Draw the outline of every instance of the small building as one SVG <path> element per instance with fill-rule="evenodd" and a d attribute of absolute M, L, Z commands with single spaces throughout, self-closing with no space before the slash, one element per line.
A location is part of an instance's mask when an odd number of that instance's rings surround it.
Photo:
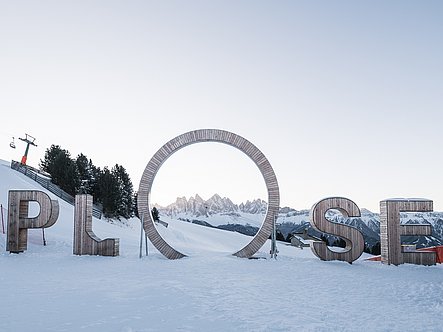
<path fill-rule="evenodd" d="M 312 241 L 321 241 L 321 239 L 314 236 L 309 235 L 308 232 L 308 228 L 305 228 L 302 233 L 292 233 L 292 235 L 290 239 L 291 241 L 291 245 L 294 246 L 298 247 L 302 249 L 304 247 L 310 247 Z"/>
<path fill-rule="evenodd" d="M 305 247 L 310 247 L 310 240 L 306 240 L 301 237 L 301 236 L 294 234 L 293 234 L 290 240 L 291 240 L 291 246 L 294 246 L 299 248 L 302 249 Z"/>

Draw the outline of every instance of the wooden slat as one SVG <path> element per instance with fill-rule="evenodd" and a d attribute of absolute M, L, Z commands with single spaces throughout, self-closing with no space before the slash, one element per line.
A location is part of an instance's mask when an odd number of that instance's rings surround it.
<path fill-rule="evenodd" d="M 414 251 L 416 252 L 406 252 L 402 253 L 403 258 L 403 262 L 406 263 L 420 265 L 424 265 L 428 266 L 437 264 L 436 263 L 436 252 L 435 252 Z"/>

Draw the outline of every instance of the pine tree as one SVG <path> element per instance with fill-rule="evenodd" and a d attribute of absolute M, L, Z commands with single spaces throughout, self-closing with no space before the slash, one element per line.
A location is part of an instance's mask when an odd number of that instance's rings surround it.
<path fill-rule="evenodd" d="M 140 218 L 138 211 L 138 193 L 139 192 L 135 191 L 133 197 L 133 207 L 134 215 L 138 218 Z"/>
<path fill-rule="evenodd" d="M 366 253 L 367 253 L 371 254 L 372 252 L 371 248 L 367 242 L 365 242 L 364 245 L 364 250 L 362 250 Z"/>
<path fill-rule="evenodd" d="M 276 231 L 276 240 L 279 241 L 285 241 L 285 238 L 282 232 L 278 229 Z"/>
<path fill-rule="evenodd" d="M 153 207 L 151 212 L 153 220 L 155 221 L 159 221 L 160 220 L 159 216 L 159 212 L 157 208 L 155 207 Z"/>
<path fill-rule="evenodd" d="M 134 196 L 133 190 L 133 186 L 128 174 L 123 166 L 117 164 L 112 168 L 112 173 L 116 180 L 118 184 L 118 193 L 117 210 L 119 215 L 125 218 L 131 218 L 134 214 L 133 194 Z"/>
<path fill-rule="evenodd" d="M 84 155 L 83 154 L 79 154 L 76 159 L 75 161 L 79 177 L 80 184 L 80 188 L 79 192 L 81 193 L 90 194 L 92 193 L 92 182 L 93 176 L 91 166 L 92 162 Z"/>
<path fill-rule="evenodd" d="M 287 242 L 291 242 L 291 241 L 293 234 L 292 233 L 288 233 L 288 234 L 285 241 Z"/>
<path fill-rule="evenodd" d="M 51 145 L 51 147 L 47 149 L 46 148 L 44 159 L 40 160 L 40 169 L 45 172 L 49 174 L 51 174 L 53 171 L 55 167 L 55 160 L 58 154 L 62 153 L 63 150 L 62 150 L 60 146 L 56 145 Z"/>
<path fill-rule="evenodd" d="M 71 195 L 75 195 L 80 187 L 80 182 L 76 164 L 74 160 L 70 158 L 70 153 L 57 145 L 51 145 L 51 148 L 47 149 L 43 160 L 40 161 L 40 169 L 50 174 L 51 176 L 52 182 Z"/>
<path fill-rule="evenodd" d="M 99 180 L 100 202 L 102 204 L 104 216 L 108 218 L 118 218 L 119 216 L 118 210 L 119 200 L 119 185 L 117 180 L 115 177 L 107 167 L 105 167 L 102 172 Z"/>
<path fill-rule="evenodd" d="M 102 198 L 103 194 L 100 190 L 100 180 L 102 175 L 102 171 L 100 168 L 93 165 L 91 160 L 89 160 L 89 166 L 92 175 L 91 178 L 90 188 L 91 190 L 90 194 L 94 197 L 94 202 L 102 204 Z"/>
<path fill-rule="evenodd" d="M 381 253 L 381 245 L 379 241 L 377 241 L 375 245 L 372 247 L 371 252 L 374 255 L 380 255 Z"/>

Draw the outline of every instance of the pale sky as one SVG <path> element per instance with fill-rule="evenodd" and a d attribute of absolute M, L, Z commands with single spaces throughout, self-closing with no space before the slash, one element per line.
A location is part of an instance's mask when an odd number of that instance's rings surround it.
<path fill-rule="evenodd" d="M 377 213 L 380 200 L 395 197 L 420 197 L 434 200 L 434 210 L 443 211 L 443 155 L 440 150 L 443 139 L 443 1 L 113 1 L 6 1 L 0 0 L 0 159 L 20 161 L 25 144 L 17 139 L 27 133 L 35 137 L 38 147 L 30 149 L 28 163 L 35 167 L 52 143 L 70 151 L 73 157 L 83 152 L 99 167 L 121 164 L 126 168 L 137 191 L 143 170 L 154 153 L 167 141 L 190 130 L 212 128 L 228 130 L 248 139 L 264 153 L 274 168 L 280 187 L 281 205 L 301 209 L 310 208 L 316 201 L 329 196 L 344 196 Z M 206 199 L 216 192 L 239 203 L 247 199 L 266 198 L 264 182 L 256 166 L 240 150 L 218 143 L 201 143 L 183 149 L 168 159 L 158 173 L 152 193 L 154 201 L 165 204 L 174 201 L 177 196 L 199 194 Z M 17 147 L 14 151 L 8 146 L 14 135 Z"/>

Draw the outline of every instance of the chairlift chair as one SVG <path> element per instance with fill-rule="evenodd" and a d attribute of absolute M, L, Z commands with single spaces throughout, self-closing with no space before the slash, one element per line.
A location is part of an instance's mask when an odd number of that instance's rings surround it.
<path fill-rule="evenodd" d="M 10 144 L 10 147 L 14 149 L 16 148 L 14 140 L 14 136 L 13 139 Z"/>

